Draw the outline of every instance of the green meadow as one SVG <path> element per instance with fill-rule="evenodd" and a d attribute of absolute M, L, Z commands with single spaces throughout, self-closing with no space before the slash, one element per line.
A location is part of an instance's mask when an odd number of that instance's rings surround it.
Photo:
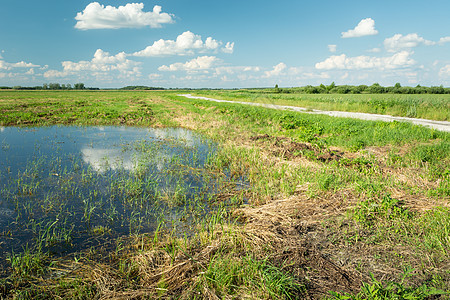
<path fill-rule="evenodd" d="M 277 91 L 270 89 L 226 90 L 213 90 L 193 91 L 192 94 L 202 96 L 226 100 L 230 100 L 302 107 L 311 109 L 372 113 L 406 117 L 446 121 L 450 121 L 450 94 L 340 94 L 309 94 L 297 92 L 295 88 L 288 88 Z"/>
<path fill-rule="evenodd" d="M 145 140 L 126 146 L 145 154 L 131 172 L 105 173 L 81 170 L 81 160 L 71 159 L 67 168 L 52 164 L 50 173 L 41 169 L 42 158 L 36 158 L 7 191 L 2 191 L 2 205 L 14 205 L 14 218 L 0 231 L 2 255 L 0 296 L 7 299 L 296 299 L 448 299 L 450 290 L 450 134 L 403 122 L 379 122 L 315 115 L 228 103 L 220 103 L 180 97 L 181 91 L 0 91 L 0 133 L 13 126 L 25 130 L 57 126 L 75 127 L 104 126 L 163 129 L 183 128 L 201 136 L 215 150 L 201 159 L 194 145 L 184 146 L 153 174 L 149 166 L 157 166 L 156 146 Z M 291 105 L 315 109 L 356 111 L 441 120 L 450 120 L 449 95 L 319 95 L 268 93 L 261 91 L 196 91 L 182 91 L 219 99 Z M 128 212 L 123 222 L 128 230 L 121 232 L 107 221 L 118 216 L 111 207 Z M 161 190 L 155 174 L 168 177 L 174 188 Z M 48 178 L 55 190 L 51 197 L 43 198 L 41 189 Z M 76 198 L 80 205 L 78 216 L 63 204 Z M 17 249 L 10 243 L 26 231 L 28 239 Z M 8 166 L 2 164 L 0 174 L 9 179 Z M 71 225 L 70 216 L 82 220 L 79 227 Z M 8 150 L 8 141 L 0 140 L 3 152 Z M 160 138 L 160 143 L 178 143 L 168 138 Z M 83 238 L 78 247 L 73 246 L 82 233 Z M 194 183 L 186 183 L 186 178 L 194 178 Z M 57 252 L 63 246 L 70 250 Z"/>

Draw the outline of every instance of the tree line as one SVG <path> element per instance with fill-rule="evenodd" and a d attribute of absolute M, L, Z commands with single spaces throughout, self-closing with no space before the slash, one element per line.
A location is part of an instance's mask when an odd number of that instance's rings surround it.
<path fill-rule="evenodd" d="M 49 83 L 45 83 L 41 86 L 30 86 L 32 87 L 16 86 L 11 87 L 5 86 L 0 86 L 0 90 L 3 89 L 26 90 L 99 90 L 99 88 L 91 87 L 86 87 L 84 83 L 77 83 L 72 86 L 71 84 Z M 164 87 L 156 87 L 144 86 L 141 85 L 137 86 L 126 86 L 118 89 L 119 90 L 164 90 Z M 118 90 L 115 87 L 110 90 Z"/>
<path fill-rule="evenodd" d="M 120 88 L 120 90 L 163 90 L 165 89 L 161 87 L 157 87 L 141 86 L 128 86 Z"/>
<path fill-rule="evenodd" d="M 22 86 L 12 86 L 14 87 L 1 86 L 0 89 L 5 89 L 26 90 L 97 90 L 100 88 L 92 88 L 86 87 L 84 83 L 76 83 L 72 86 L 70 83 L 66 84 L 54 83 L 45 83 L 41 86 L 26 87 Z"/>
<path fill-rule="evenodd" d="M 377 83 L 370 85 L 337 85 L 333 82 L 329 85 L 320 84 L 319 86 L 308 85 L 301 87 L 279 88 L 277 84 L 274 88 L 267 88 L 262 90 L 269 93 L 293 93 L 316 94 L 398 94 L 450 94 L 450 88 L 441 86 L 433 86 L 429 87 L 418 85 L 414 87 L 403 86 L 399 83 L 397 83 L 393 86 L 384 87 Z M 41 86 L 28 87 L 18 86 L 11 87 L 5 86 L 0 86 L 0 89 L 33 90 L 99 90 L 99 88 L 91 87 L 86 87 L 84 83 L 77 83 L 72 86 L 71 84 L 45 83 Z M 126 86 L 118 89 L 120 90 L 164 90 L 165 88 L 160 87 L 138 86 Z M 249 91 L 254 90 L 261 92 L 261 88 L 254 89 L 250 87 Z M 196 90 L 189 88 L 183 88 L 183 90 Z M 172 88 L 169 90 L 178 90 L 178 88 Z"/>
<path fill-rule="evenodd" d="M 323 84 L 316 86 L 308 85 L 303 87 L 279 88 L 277 84 L 273 90 L 275 93 L 295 93 L 318 94 L 364 94 L 362 93 L 371 94 L 442 94 L 450 94 L 450 88 L 444 88 L 443 85 L 427 87 L 419 85 L 415 87 L 403 86 L 399 83 L 397 83 L 393 86 L 384 87 L 377 83 L 375 83 L 369 86 L 365 85 L 337 85 L 333 82 L 327 86 Z"/>

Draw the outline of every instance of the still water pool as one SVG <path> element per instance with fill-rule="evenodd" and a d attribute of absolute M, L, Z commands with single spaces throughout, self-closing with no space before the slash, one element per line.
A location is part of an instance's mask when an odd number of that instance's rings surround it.
<path fill-rule="evenodd" d="M 214 196 L 226 180 L 225 175 L 214 171 L 208 167 L 217 147 L 214 143 L 189 130 L 173 128 L 160 129 L 116 127 L 55 127 L 28 128 L 0 127 L 0 253 L 19 251 L 27 245 L 44 249 L 54 253 L 65 253 L 90 247 L 119 236 L 151 232 L 162 225 L 189 230 L 190 220 L 210 212 Z"/>

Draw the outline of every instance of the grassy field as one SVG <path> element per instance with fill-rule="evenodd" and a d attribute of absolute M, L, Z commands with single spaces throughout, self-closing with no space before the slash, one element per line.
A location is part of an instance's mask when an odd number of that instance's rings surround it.
<path fill-rule="evenodd" d="M 282 299 L 430 299 L 441 297 L 446 300 L 450 291 L 450 209 L 450 134 L 406 123 L 388 123 L 336 118 L 226 103 L 217 103 L 180 97 L 174 92 L 103 91 L 93 92 L 32 92 L 0 91 L 0 126 L 99 125 L 119 125 L 187 128 L 203 134 L 219 144 L 218 151 L 209 161 L 209 172 L 229 174 L 232 179 L 245 179 L 247 183 L 241 190 L 211 198 L 216 204 L 234 198 L 232 206 L 218 205 L 216 210 L 196 221 L 194 235 L 181 236 L 170 230 L 160 230 L 147 234 L 127 236 L 98 247 L 64 257 L 57 257 L 32 245 L 21 252 L 8 254 L 7 265 L 0 283 L 0 294 L 4 298 L 71 298 L 75 299 L 110 298 L 214 299 L 229 298 Z M 263 100 L 281 104 L 305 106 L 321 98 L 325 109 L 373 107 L 362 103 L 375 98 L 370 95 L 344 96 L 333 105 L 336 95 L 318 95 L 311 101 L 311 95 L 271 95 Z M 448 98 L 424 96 L 424 100 L 407 95 L 403 102 L 417 100 L 416 117 L 448 120 Z M 243 92 L 227 92 L 195 91 L 198 95 L 260 102 L 258 94 Z M 387 107 L 381 111 L 367 111 L 393 114 Z M 379 95 L 379 103 L 385 103 L 386 95 Z"/>
<path fill-rule="evenodd" d="M 450 94 L 424 94 L 412 95 L 390 94 L 313 94 L 287 93 L 275 93 L 270 89 L 264 90 L 218 90 L 192 91 L 193 95 L 204 96 L 219 99 L 283 105 L 297 106 L 311 109 L 328 110 L 385 114 L 389 115 L 407 117 L 446 121 L 450 121 Z"/>

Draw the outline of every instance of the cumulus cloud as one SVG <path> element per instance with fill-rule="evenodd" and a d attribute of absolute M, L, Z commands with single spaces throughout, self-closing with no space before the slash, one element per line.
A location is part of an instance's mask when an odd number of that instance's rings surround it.
<path fill-rule="evenodd" d="M 267 77 L 267 78 L 280 75 L 283 71 L 284 70 L 287 68 L 286 64 L 282 62 L 273 67 L 274 68 L 270 71 L 265 71 L 265 77 Z"/>
<path fill-rule="evenodd" d="M 83 12 L 79 12 L 75 18 L 77 21 L 75 28 L 82 30 L 97 29 L 108 29 L 131 28 L 136 28 L 148 26 L 152 28 L 159 28 L 163 24 L 174 23 L 172 15 L 166 13 L 162 13 L 162 7 L 157 5 L 154 6 L 153 11 L 149 12 L 143 12 L 144 4 L 142 3 L 129 3 L 124 6 L 114 7 L 101 5 L 97 2 L 92 2 L 86 6 Z"/>
<path fill-rule="evenodd" d="M 138 65 L 138 63 L 130 60 L 126 59 L 126 53 L 122 52 L 112 56 L 107 52 L 103 51 L 102 49 L 98 49 L 95 53 L 93 59 L 90 61 L 82 61 L 78 62 L 66 61 L 62 62 L 65 71 L 71 72 L 72 71 L 78 72 L 79 71 L 94 71 L 107 72 L 115 70 L 119 71 L 124 72 Z"/>
<path fill-rule="evenodd" d="M 67 72 L 54 70 L 48 70 L 42 75 L 46 78 L 61 78 L 65 77 L 69 75 Z"/>
<path fill-rule="evenodd" d="M 379 70 L 401 68 L 410 66 L 416 63 L 413 59 L 410 58 L 411 52 L 405 51 L 401 51 L 389 57 L 376 57 L 366 56 L 348 57 L 344 54 L 337 56 L 332 56 L 328 58 L 324 61 L 320 62 L 315 65 L 316 69 L 322 69 L 326 70 L 337 69 L 353 69 L 357 70 L 362 69 L 381 69 Z"/>
<path fill-rule="evenodd" d="M 175 63 L 168 66 L 164 65 L 161 66 L 157 69 L 160 71 L 194 71 L 211 69 L 212 67 L 220 61 L 217 57 L 213 56 L 201 56 L 186 62 L 187 63 Z"/>
<path fill-rule="evenodd" d="M 445 43 L 450 42 L 450 36 L 446 36 L 448 37 L 444 37 L 440 38 L 439 42 L 437 42 L 441 45 Z"/>
<path fill-rule="evenodd" d="M 155 42 L 150 46 L 147 47 L 143 50 L 133 53 L 132 56 L 145 57 L 165 56 L 174 55 L 193 55 L 195 51 L 199 52 L 216 51 L 222 44 L 222 42 L 216 40 L 209 36 L 204 42 L 199 34 L 197 35 L 189 31 L 186 31 L 178 36 L 175 40 L 165 40 L 161 39 Z M 233 51 L 234 43 L 228 42 L 222 50 L 224 53 L 232 53 Z"/>
<path fill-rule="evenodd" d="M 9 70 L 10 70 L 13 68 L 30 68 L 41 67 L 38 65 L 36 65 L 32 63 L 29 63 L 22 61 L 15 63 L 9 63 L 2 60 L 0 60 L 0 69 Z"/>
<path fill-rule="evenodd" d="M 336 52 L 337 48 L 337 45 L 331 44 L 329 45 L 328 46 L 328 50 L 333 53 Z"/>
<path fill-rule="evenodd" d="M 440 77 L 446 77 L 450 78 L 450 64 L 448 64 L 446 65 L 440 69 L 439 74 Z"/>
<path fill-rule="evenodd" d="M 232 54 L 234 50 L 234 42 L 230 43 L 232 42 L 227 42 L 225 46 L 222 50 L 222 52 L 230 54 Z"/>
<path fill-rule="evenodd" d="M 399 51 L 406 48 L 406 49 L 416 47 L 420 45 L 420 44 L 427 45 L 435 45 L 436 43 L 432 41 L 426 40 L 422 37 L 415 33 L 411 33 L 413 34 L 408 34 L 404 36 L 401 34 L 396 34 L 392 37 L 390 38 L 386 38 L 384 41 L 384 45 L 388 52 L 394 52 Z"/>
<path fill-rule="evenodd" d="M 346 32 L 342 32 L 341 34 L 342 38 L 349 38 L 366 36 L 379 34 L 378 33 L 378 32 L 375 28 L 375 22 L 374 20 L 370 18 L 366 18 L 366 19 L 361 20 L 358 24 L 354 29 L 351 29 Z"/>
<path fill-rule="evenodd" d="M 30 68 L 41 67 L 38 65 L 36 65 L 32 63 L 27 63 L 23 61 L 16 63 L 11 63 L 10 66 L 14 68 Z"/>
<path fill-rule="evenodd" d="M 101 49 L 97 49 L 91 61 L 81 61 L 77 62 L 67 61 L 62 62 L 63 70 L 62 72 L 53 70 L 50 70 L 44 73 L 44 77 L 63 77 L 81 72 L 90 72 L 95 75 L 117 71 L 122 76 L 128 77 L 133 75 L 140 76 L 140 63 L 126 59 L 126 54 L 122 52 L 115 55 L 111 55 Z"/>

